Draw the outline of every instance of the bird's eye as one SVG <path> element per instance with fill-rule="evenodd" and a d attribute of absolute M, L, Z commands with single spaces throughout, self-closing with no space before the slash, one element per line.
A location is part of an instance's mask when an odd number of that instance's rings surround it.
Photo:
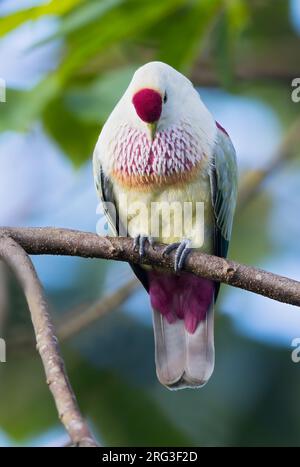
<path fill-rule="evenodd" d="M 166 103 L 168 99 L 167 92 L 165 92 L 163 100 L 164 103 Z"/>

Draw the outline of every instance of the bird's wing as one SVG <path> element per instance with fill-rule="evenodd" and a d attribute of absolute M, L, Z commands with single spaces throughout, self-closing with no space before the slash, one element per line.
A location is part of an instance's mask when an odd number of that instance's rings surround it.
<path fill-rule="evenodd" d="M 226 257 L 232 228 L 234 213 L 236 205 L 237 191 L 237 167 L 235 150 L 229 137 L 222 129 L 218 129 L 217 139 L 215 147 L 213 165 L 211 172 L 211 184 L 212 198 L 215 222 L 215 232 L 214 253 L 219 256 Z"/>
<path fill-rule="evenodd" d="M 118 207 L 114 197 L 113 184 L 110 178 L 104 173 L 98 158 L 96 154 L 94 154 L 93 162 L 94 172 L 94 178 L 97 191 L 102 202 L 105 215 L 110 225 L 112 231 L 115 236 L 117 236 L 120 234 L 119 229 L 120 226 L 122 232 L 124 232 L 124 228 L 120 225 L 120 222 L 118 214 Z M 129 263 L 133 271 L 137 277 L 141 282 L 147 291 L 149 290 L 148 277 L 146 271 L 138 265 L 131 263 Z"/>
<path fill-rule="evenodd" d="M 210 178 L 211 184 L 211 189 L 215 223 L 214 228 L 214 254 L 221 257 L 226 257 L 230 240 L 237 195 L 237 167 L 235 150 L 229 137 L 225 131 L 218 124 L 217 140 L 215 146 L 213 165 Z"/>
<path fill-rule="evenodd" d="M 103 171 L 101 164 L 95 152 L 93 159 L 93 164 L 94 178 L 97 192 L 103 205 L 103 209 L 106 217 L 110 225 L 112 232 L 116 236 L 120 233 L 118 228 L 119 224 L 118 213 L 114 195 L 113 190 L 113 185 L 109 177 L 107 177 Z"/>

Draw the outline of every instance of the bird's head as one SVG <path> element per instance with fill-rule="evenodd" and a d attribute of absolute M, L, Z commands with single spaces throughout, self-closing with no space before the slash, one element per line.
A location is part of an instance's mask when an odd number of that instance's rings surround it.
<path fill-rule="evenodd" d="M 131 121 L 132 125 L 147 133 L 152 142 L 155 137 L 156 132 L 166 130 L 171 127 L 178 126 L 181 121 L 188 121 L 193 119 L 194 112 L 202 108 L 206 110 L 192 84 L 187 78 L 170 66 L 161 62 L 150 62 L 137 70 L 134 75 L 125 95 L 130 115 L 128 116 Z"/>
<path fill-rule="evenodd" d="M 195 166 L 202 157 L 210 158 L 215 142 L 217 129 L 214 119 L 204 104 L 190 80 L 170 66 L 161 62 L 150 62 L 140 68 L 135 72 L 127 89 L 108 119 L 101 132 L 98 143 L 102 156 L 102 164 L 108 173 L 113 170 L 117 172 L 140 174 L 154 174 L 178 173 Z"/>

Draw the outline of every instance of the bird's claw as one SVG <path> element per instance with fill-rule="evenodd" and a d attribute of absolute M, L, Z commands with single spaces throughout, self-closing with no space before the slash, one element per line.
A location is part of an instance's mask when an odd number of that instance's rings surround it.
<path fill-rule="evenodd" d="M 163 256 L 169 255 L 173 250 L 176 250 L 174 261 L 174 268 L 176 273 L 181 271 L 184 265 L 184 263 L 187 257 L 191 250 L 190 245 L 190 240 L 186 239 L 184 239 L 180 242 L 172 243 L 166 246 L 163 251 Z"/>
<path fill-rule="evenodd" d="M 135 235 L 133 243 L 133 247 L 136 251 L 137 248 L 139 252 L 139 256 L 142 258 L 145 254 L 145 245 L 147 241 L 153 249 L 154 243 L 154 239 L 153 237 L 140 234 L 136 236 Z"/>

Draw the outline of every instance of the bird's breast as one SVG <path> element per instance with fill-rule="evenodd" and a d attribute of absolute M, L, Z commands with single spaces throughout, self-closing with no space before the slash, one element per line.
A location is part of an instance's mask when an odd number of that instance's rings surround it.
<path fill-rule="evenodd" d="M 207 161 L 207 156 L 203 154 L 197 138 L 188 127 L 173 127 L 167 130 L 158 131 L 155 138 L 152 142 L 148 139 L 147 134 L 126 125 L 120 128 L 111 147 L 113 162 L 112 175 L 121 185 L 147 191 L 153 189 L 153 187 L 178 184 L 187 182 L 195 178 L 201 168 Z"/>

